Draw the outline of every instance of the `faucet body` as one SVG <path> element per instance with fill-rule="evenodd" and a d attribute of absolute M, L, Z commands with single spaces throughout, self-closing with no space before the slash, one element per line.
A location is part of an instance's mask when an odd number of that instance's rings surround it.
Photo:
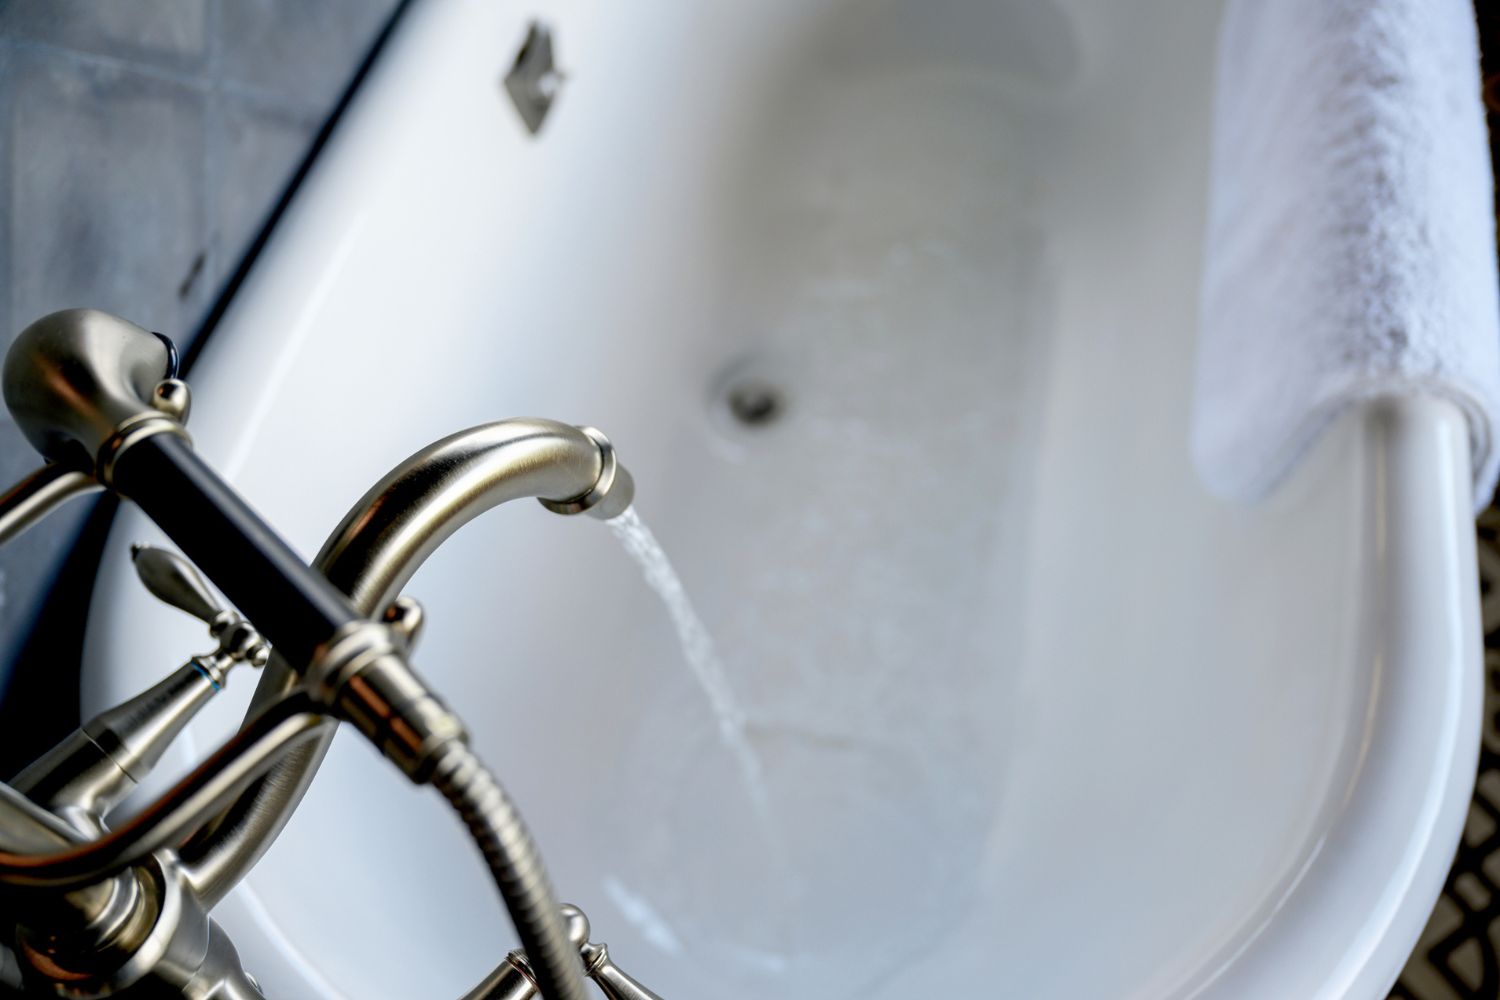
<path fill-rule="evenodd" d="M 447 437 L 404 461 L 355 505 L 309 568 L 196 454 L 183 426 L 191 401 L 168 340 L 94 310 L 69 310 L 33 323 L 12 345 L 3 368 L 4 396 L 19 426 L 50 464 L 0 498 L 0 541 L 18 533 L 73 496 L 105 487 L 140 505 L 246 617 L 218 608 L 209 593 L 154 555 L 137 568 L 154 594 L 209 622 L 221 648 L 191 660 L 160 685 L 89 723 L 0 792 L 0 979 L 64 997 L 179 996 L 251 1000 L 262 995 L 208 911 L 248 872 L 278 834 L 310 783 L 338 721 L 353 724 L 414 782 L 431 784 L 460 812 L 489 864 L 521 938 L 531 995 L 553 1000 L 583 1000 L 584 964 L 609 996 L 637 996 L 613 984 L 628 982 L 585 938 L 573 940 L 528 833 L 503 790 L 468 748 L 463 726 L 408 665 L 421 610 L 399 592 L 425 558 L 466 521 L 507 500 L 534 496 L 554 512 L 612 517 L 629 505 L 634 486 L 602 433 L 545 420 L 504 420 Z M 221 684 L 223 670 L 238 659 L 266 665 L 242 729 L 200 766 L 118 829 L 108 830 L 107 814 L 159 758 L 164 747 Z"/>

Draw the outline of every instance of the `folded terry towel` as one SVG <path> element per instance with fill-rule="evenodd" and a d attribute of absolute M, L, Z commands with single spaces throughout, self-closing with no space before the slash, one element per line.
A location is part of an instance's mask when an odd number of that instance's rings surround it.
<path fill-rule="evenodd" d="M 1488 501 L 1500 462 L 1494 439 L 1500 424 L 1500 333 L 1491 170 L 1481 97 L 1474 15 L 1469 0 L 1229 0 L 1221 27 L 1209 220 L 1207 229 L 1192 448 L 1201 476 L 1212 492 L 1247 501 L 1263 496 L 1281 479 L 1341 407 L 1370 396 L 1431 393 L 1454 401 L 1468 417 L 1473 448 L 1476 505 Z"/>

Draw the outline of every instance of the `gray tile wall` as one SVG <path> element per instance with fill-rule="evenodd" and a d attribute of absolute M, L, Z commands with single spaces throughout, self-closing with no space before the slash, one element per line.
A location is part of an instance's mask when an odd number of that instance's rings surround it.
<path fill-rule="evenodd" d="M 182 341 L 196 328 L 265 218 L 397 0 L 0 0 L 0 346 L 36 317 L 64 307 L 89 306 L 107 309 Z M 82 509 L 54 519 L 0 550 L 0 684 L 82 516 Z M 0 412 L 0 490 L 34 467 L 38 458 Z"/>

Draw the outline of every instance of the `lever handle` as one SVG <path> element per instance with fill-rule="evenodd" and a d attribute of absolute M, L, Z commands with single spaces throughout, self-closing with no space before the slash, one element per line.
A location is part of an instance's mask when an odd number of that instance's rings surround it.
<path fill-rule="evenodd" d="M 606 946 L 590 944 L 583 949 L 583 957 L 588 973 L 609 1000 L 663 1000 L 660 996 L 620 970 L 609 957 Z"/>
<path fill-rule="evenodd" d="M 226 610 L 214 597 L 205 582 L 192 565 L 181 555 L 159 548 L 137 544 L 132 546 L 132 557 L 138 576 L 147 589 L 157 598 L 214 627 Z"/>
<path fill-rule="evenodd" d="M 137 544 L 132 546 L 132 558 L 141 581 L 154 596 L 207 623 L 219 646 L 215 652 L 194 657 L 149 690 L 93 718 L 10 781 L 12 786 L 47 807 L 81 810 L 97 824 L 137 786 L 160 760 L 171 742 L 224 684 L 227 671 L 242 661 L 261 667 L 269 659 L 270 648 L 251 625 L 234 612 L 222 607 L 186 558 L 162 549 Z"/>
<path fill-rule="evenodd" d="M 586 974 L 592 979 L 609 1000 L 663 1000 L 660 996 L 620 970 L 613 962 L 605 945 L 589 942 L 590 926 L 587 918 L 579 908 L 570 904 L 564 904 L 561 908 L 570 939 L 578 943 Z"/>

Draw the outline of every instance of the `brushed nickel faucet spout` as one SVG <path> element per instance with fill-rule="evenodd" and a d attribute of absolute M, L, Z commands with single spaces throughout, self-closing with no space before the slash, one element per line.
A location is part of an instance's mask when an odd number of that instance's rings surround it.
<path fill-rule="evenodd" d="M 365 615 L 374 618 L 390 607 L 417 569 L 453 533 L 482 513 L 509 501 L 534 497 L 555 512 L 609 518 L 621 513 L 633 498 L 633 479 L 615 459 L 613 447 L 601 432 L 546 419 L 515 418 L 482 425 L 445 437 L 401 462 L 352 506 L 312 563 Z M 248 873 L 278 835 L 304 794 L 331 741 L 332 733 L 290 753 L 214 824 L 206 836 L 183 847 L 182 858 L 201 897 L 212 906 Z M 298 683 L 298 677 L 285 661 L 274 655 L 260 678 L 247 718 L 279 700 Z"/>

